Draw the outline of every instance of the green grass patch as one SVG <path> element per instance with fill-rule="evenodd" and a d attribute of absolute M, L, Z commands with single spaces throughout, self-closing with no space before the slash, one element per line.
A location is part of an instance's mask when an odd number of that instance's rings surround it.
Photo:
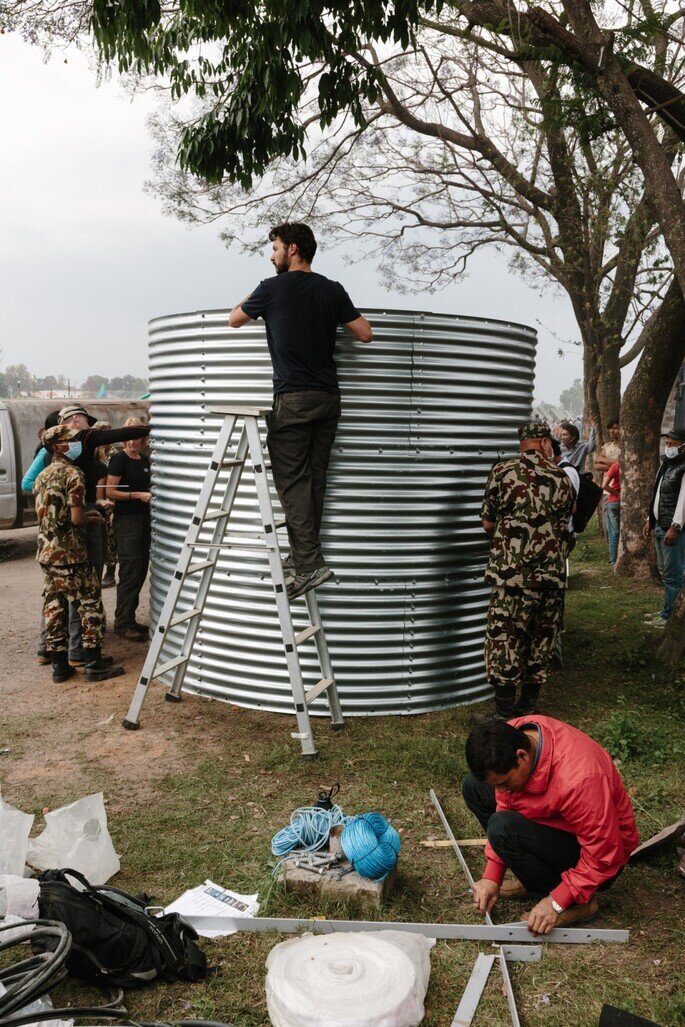
<path fill-rule="evenodd" d="M 349 812 L 381 811 L 403 832 L 397 894 L 381 913 L 363 913 L 366 919 L 478 922 L 451 850 L 421 848 L 420 840 L 443 834 L 427 793 L 434 786 L 458 837 L 479 835 L 480 828 L 462 804 L 459 788 L 465 769 L 463 748 L 473 708 L 461 708 L 429 716 L 351 720 L 344 734 L 329 734 L 324 721 L 314 723 L 321 754 L 317 764 L 301 761 L 287 719 L 197 702 L 197 717 L 179 726 L 174 744 L 182 748 L 184 768 L 159 780 L 151 798 L 128 797 L 89 753 L 77 757 L 97 788 L 103 787 L 116 810 L 109 824 L 123 863 L 115 883 L 131 892 L 148 891 L 162 903 L 208 878 L 240 891 L 260 891 L 263 914 L 275 916 L 358 916 L 352 907 L 293 897 L 273 883 L 270 839 L 297 806 L 311 804 L 320 786 L 341 782 L 340 804 Z M 634 801 L 639 828 L 644 838 L 675 820 L 683 812 L 683 766 L 685 762 L 685 707 L 682 676 L 655 664 L 656 631 L 642 624 L 643 612 L 657 609 L 662 591 L 649 581 L 617 581 L 610 570 L 604 543 L 591 531 L 577 546 L 572 563 L 573 579 L 567 602 L 562 668 L 554 668 L 542 702 L 545 712 L 575 724 L 607 747 L 618 763 Z M 684 882 L 677 877 L 674 849 L 626 871 L 602 900 L 602 916 L 597 926 L 630 928 L 632 941 L 626 946 L 559 946 L 547 948 L 540 963 L 510 965 L 521 1018 L 526 1027 L 596 1027 L 603 1002 L 624 1007 L 666 1026 L 685 1022 Z M 163 985 L 128 994 L 127 1005 L 138 1021 L 198 1017 L 223 1020 L 239 1027 L 267 1027 L 264 961 L 277 936 L 240 935 L 203 945 L 216 972 L 199 985 Z M 480 945 L 438 942 L 434 950 L 425 1024 L 432 1027 L 450 1024 Z M 496 970 L 483 998 L 476 1025 L 510 1022 Z M 31 723 L 5 714 L 3 738 L 23 749 L 31 735 Z M 528 907 L 512 903 L 497 908 L 495 920 L 514 920 Z M 469 849 L 467 857 L 476 876 L 482 861 L 478 850 Z M 202 748 L 205 727 L 214 735 L 210 750 Z M 61 994 L 73 998 L 77 993 L 71 984 Z M 159 716 L 151 700 L 145 716 Z M 37 798 L 27 789 L 28 809 Z"/>

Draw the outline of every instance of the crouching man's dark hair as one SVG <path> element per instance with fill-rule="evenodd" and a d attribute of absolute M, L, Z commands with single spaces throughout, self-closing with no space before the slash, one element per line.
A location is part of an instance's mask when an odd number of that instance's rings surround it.
<path fill-rule="evenodd" d="M 517 751 L 522 749 L 528 752 L 532 749 L 530 740 L 524 732 L 497 718 L 492 718 L 478 722 L 469 735 L 466 742 L 466 759 L 470 770 L 478 780 L 484 781 L 489 773 L 506 774 L 517 766 Z"/>
<path fill-rule="evenodd" d="M 272 227 L 269 233 L 269 241 L 274 241 L 279 238 L 286 246 L 293 244 L 297 246 L 300 258 L 307 263 L 311 263 L 317 250 L 317 244 L 313 233 L 310 227 L 303 223 L 284 223 L 277 226 Z"/>

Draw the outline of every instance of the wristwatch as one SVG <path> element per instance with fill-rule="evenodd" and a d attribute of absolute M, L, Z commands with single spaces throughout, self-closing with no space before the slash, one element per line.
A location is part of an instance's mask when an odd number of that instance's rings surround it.
<path fill-rule="evenodd" d="M 550 901 L 554 910 L 558 914 L 564 913 L 564 908 L 559 904 L 550 896 Z"/>

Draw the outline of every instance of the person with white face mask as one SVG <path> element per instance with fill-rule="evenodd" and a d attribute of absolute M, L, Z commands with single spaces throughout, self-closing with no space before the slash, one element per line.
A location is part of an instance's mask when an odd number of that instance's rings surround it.
<path fill-rule="evenodd" d="M 666 441 L 663 459 L 656 477 L 651 498 L 648 518 L 643 529 L 644 538 L 653 536 L 659 572 L 665 592 L 663 609 L 657 613 L 645 615 L 645 620 L 661 630 L 666 624 L 683 584 L 683 573 L 685 569 L 685 535 L 682 528 L 685 523 L 685 429 L 673 428 L 662 436 Z"/>

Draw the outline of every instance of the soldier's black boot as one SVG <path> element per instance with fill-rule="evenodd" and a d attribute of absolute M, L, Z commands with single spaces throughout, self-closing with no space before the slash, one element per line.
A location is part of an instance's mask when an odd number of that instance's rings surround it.
<path fill-rule="evenodd" d="M 73 676 L 77 672 L 69 665 L 68 658 L 68 653 L 65 651 L 52 654 L 52 677 L 54 682 L 59 683 L 65 682 Z"/>
<path fill-rule="evenodd" d="M 514 716 L 528 716 L 536 712 L 540 690 L 540 685 L 534 684 L 524 684 L 522 687 L 520 697 L 514 708 Z"/>
<path fill-rule="evenodd" d="M 515 716 L 516 690 L 514 686 L 495 687 L 495 715 L 501 719 L 508 720 Z"/>
<path fill-rule="evenodd" d="M 100 647 L 91 649 L 83 648 L 86 655 L 85 678 L 91 681 L 101 681 L 123 675 L 125 671 L 123 667 L 112 666 L 112 659 L 108 657 L 104 658 L 101 656 Z"/>

